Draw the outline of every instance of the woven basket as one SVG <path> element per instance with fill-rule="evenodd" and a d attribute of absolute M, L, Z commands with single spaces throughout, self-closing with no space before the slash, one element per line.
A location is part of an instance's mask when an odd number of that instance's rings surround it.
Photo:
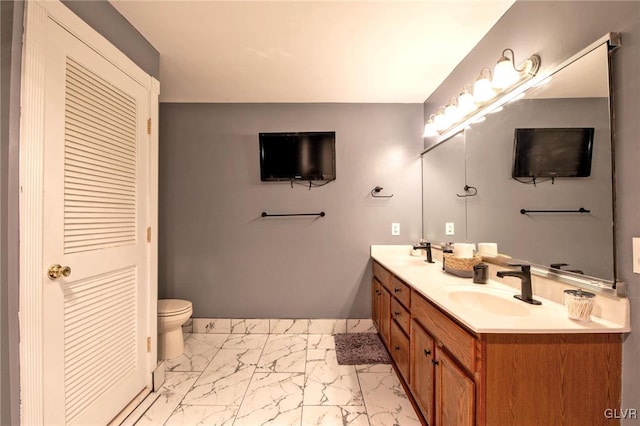
<path fill-rule="evenodd" d="M 460 258 L 456 257 L 451 253 L 443 253 L 446 268 L 460 271 L 473 272 L 473 266 L 482 263 L 482 256 L 476 254 L 471 258 Z"/>

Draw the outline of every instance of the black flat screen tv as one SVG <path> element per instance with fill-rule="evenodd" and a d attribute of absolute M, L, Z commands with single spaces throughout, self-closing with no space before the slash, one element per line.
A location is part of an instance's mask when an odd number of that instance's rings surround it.
<path fill-rule="evenodd" d="M 291 181 L 295 180 L 316 181 L 330 181 L 336 179 L 335 155 L 335 132 L 328 131 L 326 132 L 259 133 L 261 181 Z"/>
<path fill-rule="evenodd" d="M 514 157 L 512 173 L 513 178 L 527 178 L 590 177 L 593 145 L 594 128 L 519 128 L 515 130 L 514 145 Z"/>

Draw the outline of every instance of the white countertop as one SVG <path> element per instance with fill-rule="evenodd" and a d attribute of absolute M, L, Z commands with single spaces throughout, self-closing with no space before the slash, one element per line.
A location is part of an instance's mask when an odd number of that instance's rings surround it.
<path fill-rule="evenodd" d="M 472 279 L 456 277 L 443 271 L 441 261 L 431 264 L 424 263 L 424 257 L 410 256 L 411 246 L 372 245 L 371 250 L 371 257 L 409 285 L 426 298 L 475 333 L 621 333 L 630 332 L 629 301 L 625 298 L 612 297 L 598 294 L 590 321 L 577 321 L 569 319 L 561 300 L 563 288 L 573 288 L 559 282 L 532 276 L 534 299 L 541 301 L 542 305 L 531 305 L 517 300 L 512 296 L 519 293 L 519 279 L 505 279 L 505 283 L 491 278 L 486 284 L 474 284 Z M 482 295 L 487 293 L 505 300 L 492 312 L 482 305 Z M 461 302 L 455 300 L 455 294 L 469 293 L 465 301 Z M 491 265 L 491 277 L 495 276 L 495 269 L 505 269 Z"/>

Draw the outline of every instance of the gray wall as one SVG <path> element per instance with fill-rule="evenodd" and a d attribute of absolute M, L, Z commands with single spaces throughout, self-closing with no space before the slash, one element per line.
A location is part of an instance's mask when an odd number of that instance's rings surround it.
<path fill-rule="evenodd" d="M 2 64 L 1 85 L 0 158 L 0 425 L 19 424 L 19 330 L 18 326 L 19 292 L 19 230 L 18 189 L 20 86 L 24 1 L 1 0 L 0 7 L 2 44 L 1 49 Z M 144 70 L 157 78 L 159 74 L 159 53 L 106 1 L 64 1 L 66 5 L 120 49 Z"/>
<path fill-rule="evenodd" d="M 23 2 L 1 1 L 0 5 L 1 29 L 1 64 L 0 95 L 1 100 L 0 133 L 0 425 L 19 424 L 19 372 L 17 367 L 19 363 L 18 296 L 18 272 L 19 268 L 18 249 L 18 162 L 20 86 L 21 46 Z"/>
<path fill-rule="evenodd" d="M 108 1 L 96 0 L 61 0 L 65 5 L 94 29 L 101 34 L 146 72 L 159 80 L 159 53 Z"/>
<path fill-rule="evenodd" d="M 440 105 L 444 105 L 449 97 L 460 92 L 462 86 L 475 78 L 481 68 L 494 64 L 503 48 L 510 47 L 519 55 L 527 55 L 536 52 L 541 55 L 543 66 L 559 64 L 608 32 L 614 31 L 622 33 L 622 47 L 613 57 L 613 69 L 616 146 L 615 156 L 617 185 L 616 240 L 618 278 L 627 283 L 632 312 L 631 326 L 634 331 L 625 337 L 623 361 L 623 407 L 640 409 L 640 276 L 632 272 L 632 237 L 640 235 L 640 221 L 638 217 L 640 194 L 637 184 L 640 180 L 640 146 L 638 142 L 640 109 L 640 22 L 640 1 L 626 2 L 605 1 L 539 2 L 517 1 L 425 103 L 425 114 L 429 114 Z M 635 425 L 638 421 L 631 420 L 622 423 Z"/>
<path fill-rule="evenodd" d="M 422 145 L 422 104 L 160 104 L 159 297 L 184 298 L 193 302 L 195 317 L 246 318 L 370 318 L 370 282 L 369 245 L 374 244 L 406 244 L 417 241 L 421 234 L 421 196 L 419 151 Z M 311 189 L 287 183 L 264 183 L 260 181 L 258 133 L 281 131 L 326 131 L 336 131 L 337 180 L 325 186 Z M 323 218 L 260 218 L 260 213 L 315 212 L 322 210 L 328 214 Z M 377 185 L 384 187 L 384 194 L 395 194 L 391 199 L 372 199 L 369 192 Z M 401 222 L 401 236 L 391 237 L 391 222 Z"/>

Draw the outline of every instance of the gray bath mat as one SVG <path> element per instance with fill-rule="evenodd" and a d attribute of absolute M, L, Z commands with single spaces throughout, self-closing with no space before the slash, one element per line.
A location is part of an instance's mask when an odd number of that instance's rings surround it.
<path fill-rule="evenodd" d="M 390 364 L 391 362 L 389 355 L 377 333 L 345 333 L 343 334 L 336 334 L 334 337 L 338 364 L 343 365 L 372 364 Z"/>

